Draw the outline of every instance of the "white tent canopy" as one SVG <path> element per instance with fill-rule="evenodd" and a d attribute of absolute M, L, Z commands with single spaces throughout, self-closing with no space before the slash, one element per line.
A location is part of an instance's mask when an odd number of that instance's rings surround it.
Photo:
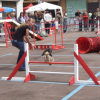
<path fill-rule="evenodd" d="M 30 8 L 26 10 L 26 12 L 30 12 L 39 11 L 45 11 L 46 9 L 51 10 L 55 10 L 55 14 L 56 13 L 56 9 L 60 9 L 61 15 L 63 15 L 62 12 L 62 7 L 60 6 L 55 5 L 50 3 L 44 2 L 42 3 L 41 3 L 32 7 L 30 7 Z"/>

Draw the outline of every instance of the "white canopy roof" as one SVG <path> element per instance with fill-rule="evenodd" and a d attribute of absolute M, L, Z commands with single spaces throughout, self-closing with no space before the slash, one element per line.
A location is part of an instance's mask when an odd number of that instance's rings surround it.
<path fill-rule="evenodd" d="M 55 5 L 50 3 L 44 2 L 42 3 L 41 3 L 29 8 L 29 9 L 26 10 L 26 12 L 30 12 L 39 11 L 43 11 L 47 9 L 51 10 L 55 10 L 56 12 L 56 9 L 60 9 L 62 15 L 62 7 L 60 6 Z"/>

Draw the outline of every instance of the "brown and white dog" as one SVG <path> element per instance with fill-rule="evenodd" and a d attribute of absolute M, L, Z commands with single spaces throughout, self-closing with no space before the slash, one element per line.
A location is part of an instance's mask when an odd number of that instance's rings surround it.
<path fill-rule="evenodd" d="M 54 60 L 54 58 L 52 56 L 52 49 L 50 48 L 48 49 L 46 49 L 42 54 L 43 59 L 44 57 L 44 62 L 53 62 Z M 53 64 L 48 64 L 51 65 Z"/>

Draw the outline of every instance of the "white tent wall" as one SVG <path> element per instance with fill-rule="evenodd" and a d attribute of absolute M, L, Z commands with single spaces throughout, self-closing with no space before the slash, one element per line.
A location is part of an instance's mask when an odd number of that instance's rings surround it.
<path fill-rule="evenodd" d="M 28 12 L 41 11 L 43 11 L 47 9 L 50 10 L 54 10 L 56 15 L 56 9 L 60 9 L 61 15 L 63 16 L 62 8 L 63 7 L 59 6 L 45 2 L 44 2 L 42 3 L 41 3 L 32 7 L 31 7 L 27 10 L 25 11 Z"/>

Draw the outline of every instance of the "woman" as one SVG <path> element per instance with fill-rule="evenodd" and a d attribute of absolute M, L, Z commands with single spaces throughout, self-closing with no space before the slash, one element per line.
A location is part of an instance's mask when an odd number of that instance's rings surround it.
<path fill-rule="evenodd" d="M 59 11 L 56 12 L 55 21 L 56 33 L 57 35 L 58 33 L 59 22 L 62 17 Z"/>
<path fill-rule="evenodd" d="M 23 16 L 23 12 L 21 12 L 19 18 L 18 19 L 18 23 L 23 24 L 21 23 L 25 23 L 25 20 Z"/>
<path fill-rule="evenodd" d="M 19 62 L 24 53 L 24 42 L 27 42 L 30 46 L 32 49 L 33 51 L 34 49 L 34 45 L 30 42 L 29 37 L 29 31 L 30 27 L 32 27 L 34 23 L 34 20 L 31 18 L 29 18 L 27 22 L 23 24 L 22 24 L 16 28 L 17 30 L 14 35 L 13 37 L 12 44 L 20 50 L 19 53 L 17 61 L 17 64 Z M 25 61 L 20 68 L 19 71 L 25 71 Z"/>
<path fill-rule="evenodd" d="M 88 32 L 88 17 L 87 12 L 85 12 L 83 17 L 84 25 L 84 31 L 87 32 Z"/>
<path fill-rule="evenodd" d="M 11 16 L 11 14 L 9 13 L 7 13 L 7 17 L 4 19 L 12 19 Z M 9 26 L 9 30 L 11 33 L 11 24 L 7 23 L 8 28 Z M 10 41 L 9 34 L 7 34 L 7 37 L 9 43 Z"/>
<path fill-rule="evenodd" d="M 27 22 L 29 18 L 27 13 L 26 12 L 24 17 L 25 21 L 26 22 Z"/>
<path fill-rule="evenodd" d="M 67 29 L 67 22 L 68 16 L 67 18 L 67 13 L 65 13 L 65 15 L 63 19 L 63 27 L 64 25 L 63 29 L 63 33 L 66 33 Z"/>

